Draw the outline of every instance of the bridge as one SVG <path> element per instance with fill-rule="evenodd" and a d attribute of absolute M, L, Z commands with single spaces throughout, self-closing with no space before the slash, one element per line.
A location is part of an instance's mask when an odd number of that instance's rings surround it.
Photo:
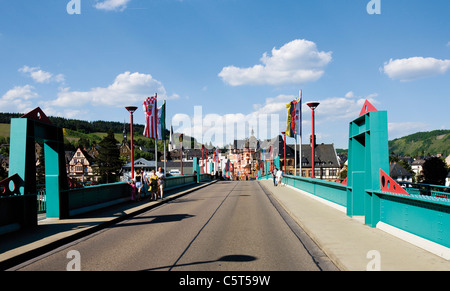
<path fill-rule="evenodd" d="M 11 176 L 3 182 L 6 186 L 0 202 L 0 229 L 10 233 L 0 236 L 0 265 L 2 269 L 21 270 L 216 270 L 240 271 L 295 270 L 450 270 L 450 202 L 448 198 L 408 193 L 388 176 L 387 112 L 374 109 L 362 112 L 349 126 L 349 163 L 347 180 L 342 183 L 285 175 L 282 185 L 274 186 L 269 173 L 263 170 L 280 163 L 279 159 L 267 162 L 267 167 L 260 168 L 257 181 L 233 181 L 211 180 L 211 176 L 199 174 L 198 161 L 193 161 L 195 174 L 175 178 L 167 188 L 166 198 L 158 201 L 129 202 L 130 192 L 126 183 L 87 187 L 79 190 L 67 190 L 60 164 L 62 134 L 45 120 L 45 115 L 38 111 L 11 122 L 11 148 L 19 149 L 10 158 L 16 161 L 10 172 Z M 38 221 L 36 210 L 36 188 L 27 147 L 35 138 L 45 141 L 45 153 L 52 165 L 46 174 L 48 212 L 47 219 Z"/>

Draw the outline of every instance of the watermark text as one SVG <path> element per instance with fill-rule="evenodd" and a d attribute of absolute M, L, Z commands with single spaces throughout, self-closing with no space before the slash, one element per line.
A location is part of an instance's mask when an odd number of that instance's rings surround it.
<path fill-rule="evenodd" d="M 70 0 L 67 5 L 66 8 L 67 13 L 71 15 L 76 14 L 81 14 L 81 0 Z"/>
<path fill-rule="evenodd" d="M 368 14 L 372 15 L 375 14 L 381 14 L 381 0 L 371 0 L 367 5 L 366 9 Z"/>

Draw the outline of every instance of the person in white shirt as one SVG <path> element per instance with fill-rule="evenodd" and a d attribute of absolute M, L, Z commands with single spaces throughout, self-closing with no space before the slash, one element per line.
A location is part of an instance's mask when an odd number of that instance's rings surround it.
<path fill-rule="evenodd" d="M 158 174 L 156 174 L 158 178 L 158 182 L 160 197 L 162 200 L 163 196 L 163 191 L 165 176 L 164 172 L 160 166 L 157 173 Z"/>
<path fill-rule="evenodd" d="M 277 180 L 277 185 L 281 185 L 283 175 L 283 171 L 281 169 L 277 171 L 276 175 L 278 182 Z"/>

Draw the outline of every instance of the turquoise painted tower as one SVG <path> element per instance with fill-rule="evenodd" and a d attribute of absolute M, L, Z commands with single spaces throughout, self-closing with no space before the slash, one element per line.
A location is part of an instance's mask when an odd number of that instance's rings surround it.
<path fill-rule="evenodd" d="M 64 216 L 65 210 L 61 205 L 67 205 L 61 199 L 60 191 L 68 188 L 64 154 L 64 145 L 62 128 L 54 126 L 39 107 L 20 118 L 11 119 L 10 150 L 10 161 L 9 176 L 16 174 L 20 177 L 22 182 L 19 189 L 21 195 L 36 194 L 36 176 L 35 153 L 35 140 L 44 141 L 45 171 L 45 178 L 47 202 L 47 217 L 52 218 L 60 218 Z"/>
<path fill-rule="evenodd" d="M 386 111 L 377 111 L 375 107 L 366 101 L 359 117 L 352 121 L 349 126 L 349 137 L 347 187 L 347 215 L 351 217 L 364 217 L 365 224 L 375 227 L 379 220 L 379 208 L 380 204 L 379 197 L 373 194 L 372 190 L 380 190 L 380 169 L 389 174 L 388 129 Z"/>

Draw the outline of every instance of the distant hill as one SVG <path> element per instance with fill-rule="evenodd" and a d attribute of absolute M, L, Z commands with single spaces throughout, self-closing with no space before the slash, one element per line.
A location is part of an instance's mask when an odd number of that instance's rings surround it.
<path fill-rule="evenodd" d="M 397 155 L 417 157 L 417 156 L 441 154 L 447 157 L 450 153 L 450 130 L 436 130 L 428 132 L 419 132 L 400 138 L 389 141 L 389 152 Z M 122 133 L 124 124 L 119 122 L 99 121 L 90 122 L 86 121 L 49 116 L 49 119 L 56 125 L 65 129 L 65 136 L 70 142 L 83 138 L 93 141 L 99 142 L 110 128 L 115 134 L 118 141 L 122 141 Z M 9 127 L 10 119 L 22 116 L 24 114 L 8 113 L 0 113 L 0 137 L 9 137 Z M 133 128 L 136 135 L 135 139 L 143 138 L 142 133 L 144 129 L 144 125 L 137 124 L 133 124 Z M 337 149 L 338 153 L 347 153 L 346 149 Z M 179 145 L 178 138 L 179 134 L 175 134 L 175 143 Z M 125 126 L 128 135 L 130 126 L 128 122 Z M 186 141 L 192 139 L 189 137 L 185 137 Z M 166 129 L 167 137 L 170 132 Z M 198 143 L 195 139 L 191 142 Z"/>
<path fill-rule="evenodd" d="M 123 133 L 124 125 L 129 139 L 130 124 L 110 121 L 94 121 L 92 122 L 80 120 L 49 116 L 50 121 L 58 127 L 64 128 L 64 136 L 66 140 L 72 143 L 82 139 L 97 143 L 104 137 L 109 130 L 111 130 L 115 133 L 115 137 L 117 141 L 121 142 L 123 138 Z M 0 113 L 0 143 L 5 142 L 5 138 L 9 138 L 10 134 L 10 124 L 11 118 L 19 118 L 24 114 L 18 113 Z M 145 125 L 133 123 L 134 142 L 135 140 L 138 145 L 140 140 L 148 141 L 143 135 Z M 195 138 L 188 136 L 184 136 L 184 142 L 191 141 L 191 147 L 195 144 L 199 145 Z M 176 145 L 179 145 L 179 134 L 174 132 L 174 141 Z M 169 138 L 170 131 L 166 128 L 166 137 Z M 159 140 L 157 144 L 162 143 Z"/>
<path fill-rule="evenodd" d="M 398 155 L 409 156 L 413 157 L 418 156 L 423 156 L 441 154 L 447 157 L 450 153 L 450 130 L 435 130 L 428 132 L 419 132 L 400 138 L 395 139 L 389 142 L 389 152 Z"/>
<path fill-rule="evenodd" d="M 50 121 L 54 124 L 59 127 L 68 129 L 79 132 L 88 134 L 98 132 L 106 132 L 111 129 L 116 133 L 122 133 L 125 124 L 119 122 L 105 121 L 94 121 L 92 122 L 80 120 L 49 116 Z M 17 113 L 0 113 L 0 124 L 10 124 L 11 118 L 18 118 L 24 114 Z M 144 125 L 138 124 L 133 123 L 133 127 L 134 131 L 139 132 L 144 132 Z M 128 132 L 130 127 L 130 123 L 126 123 L 125 126 Z"/>

